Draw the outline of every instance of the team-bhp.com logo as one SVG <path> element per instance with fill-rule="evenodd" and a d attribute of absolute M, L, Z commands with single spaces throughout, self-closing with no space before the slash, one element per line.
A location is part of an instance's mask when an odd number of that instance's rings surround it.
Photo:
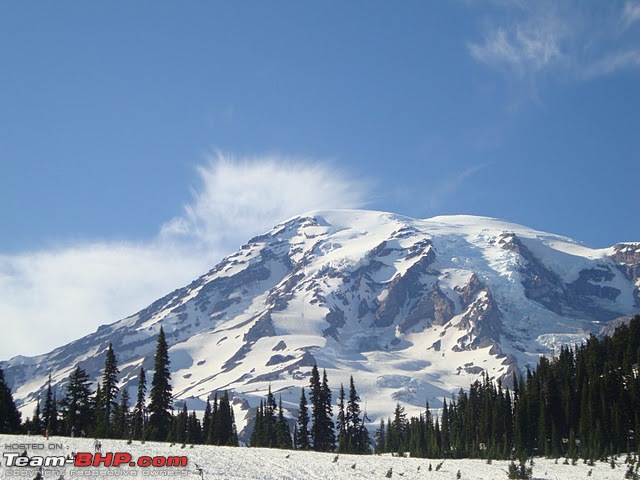
<path fill-rule="evenodd" d="M 71 466 L 76 467 L 139 467 L 145 468 L 150 467 L 186 467 L 189 459 L 185 456 L 141 456 L 136 459 L 129 453 L 125 452 L 114 452 L 100 453 L 78 452 L 75 457 L 55 456 L 33 456 L 29 457 L 23 454 L 15 452 L 3 452 L 4 461 L 5 467 L 42 467 L 46 468 Z"/>

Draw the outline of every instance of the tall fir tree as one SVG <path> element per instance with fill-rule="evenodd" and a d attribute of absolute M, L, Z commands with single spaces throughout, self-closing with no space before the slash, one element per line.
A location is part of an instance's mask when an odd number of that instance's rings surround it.
<path fill-rule="evenodd" d="M 381 418 L 379 427 L 376 431 L 374 435 L 375 443 L 375 448 L 374 450 L 376 454 L 380 454 L 386 452 L 386 445 L 387 441 L 386 436 L 386 428 L 385 423 L 383 418 Z"/>
<path fill-rule="evenodd" d="M 323 376 L 321 382 L 317 365 L 314 364 L 310 381 L 310 393 L 312 409 L 312 416 L 313 424 L 311 430 L 312 447 L 316 451 L 332 451 L 335 447 L 335 439 L 334 424 L 332 418 L 331 395 L 331 391 L 328 385 L 326 370 L 323 371 Z"/>
<path fill-rule="evenodd" d="M 215 391 L 214 396 L 213 403 L 211 407 L 210 423 L 209 427 L 209 431 L 205 440 L 205 443 L 214 445 L 218 445 L 218 434 L 216 430 L 217 423 L 218 407 L 219 405 L 218 400 L 218 395 Z"/>
<path fill-rule="evenodd" d="M 275 426 L 276 443 L 276 447 L 282 449 L 292 449 L 292 439 L 291 434 L 288 423 L 284 416 L 282 404 L 282 399 L 280 396 L 278 404 L 278 414 Z"/>
<path fill-rule="evenodd" d="M 210 434 L 212 409 L 211 406 L 210 398 L 208 395 L 206 405 L 203 416 L 202 425 L 202 439 L 203 443 L 206 443 L 208 438 Z"/>
<path fill-rule="evenodd" d="M 127 388 L 123 388 L 120 392 L 120 400 L 114 412 L 114 422 L 113 433 L 116 438 L 130 439 L 132 435 L 131 424 L 131 415 L 129 408 L 130 397 Z"/>
<path fill-rule="evenodd" d="M 31 429 L 33 433 L 37 434 L 41 434 L 44 432 L 44 428 L 41 413 L 41 404 L 40 399 L 38 397 L 32 420 L 31 421 Z M 29 434 L 29 429 L 28 432 Z"/>
<path fill-rule="evenodd" d="M 341 384 L 338 399 L 338 408 L 336 426 L 338 432 L 337 439 L 337 451 L 343 453 L 349 453 L 350 449 L 349 449 L 347 433 L 347 422 L 345 414 L 345 402 L 346 396 L 343 384 Z"/>
<path fill-rule="evenodd" d="M 346 451 L 360 454 L 365 453 L 369 453 L 370 449 L 370 441 L 368 431 L 364 425 L 363 418 L 361 418 L 361 412 L 359 404 L 360 398 L 356 390 L 353 376 L 350 376 L 350 382 L 349 395 L 346 407 L 345 417 L 346 431 Z"/>
<path fill-rule="evenodd" d="M 215 425 L 214 429 L 217 435 L 217 440 L 216 445 L 238 446 L 238 438 L 234 415 L 233 409 L 230 402 L 228 391 L 225 391 L 219 402 L 218 409 L 215 419 Z"/>
<path fill-rule="evenodd" d="M 332 393 L 328 383 L 328 377 L 325 369 L 323 369 L 323 376 L 321 388 L 322 396 L 322 400 L 324 407 L 323 443 L 325 451 L 334 451 L 336 441 L 335 434 L 335 426 L 332 417 Z"/>
<path fill-rule="evenodd" d="M 302 450 L 308 450 L 310 447 L 309 434 L 310 436 L 309 427 L 309 414 L 307 404 L 307 400 L 304 388 L 302 386 L 299 407 L 299 412 L 296 427 L 296 434 L 295 438 L 296 448 Z"/>
<path fill-rule="evenodd" d="M 132 437 L 139 440 L 142 439 L 145 431 L 146 417 L 146 402 L 145 398 L 146 394 L 146 377 L 144 368 L 141 366 L 138 377 L 138 385 L 136 402 L 132 414 Z"/>
<path fill-rule="evenodd" d="M 172 398 L 171 376 L 169 369 L 170 362 L 168 352 L 168 348 L 163 328 L 161 325 L 159 333 L 154 360 L 154 371 L 150 395 L 149 411 L 150 415 L 148 423 L 148 438 L 152 440 L 161 441 L 166 441 L 170 431 L 172 418 L 171 412 Z"/>
<path fill-rule="evenodd" d="M 0 368 L 0 433 L 5 434 L 13 434 L 19 432 L 21 424 L 21 415 L 16 406 L 11 391 L 5 381 L 5 377 L 2 368 Z"/>
<path fill-rule="evenodd" d="M 101 395 L 97 406 L 96 419 L 96 434 L 105 437 L 110 437 L 114 436 L 114 421 L 113 414 L 118 405 L 116 399 L 119 389 L 117 383 L 117 376 L 119 371 L 115 354 L 111 343 L 109 343 L 106 353 L 103 376 L 101 386 Z"/>
<path fill-rule="evenodd" d="M 51 374 L 49 374 L 45 399 L 42 415 L 44 429 L 46 434 L 51 435 L 56 435 L 58 432 L 58 417 L 56 397 L 53 391 Z"/>
<path fill-rule="evenodd" d="M 80 436 L 83 431 L 86 432 L 91 430 L 93 420 L 91 383 L 88 375 L 85 370 L 78 365 L 71 374 L 65 389 L 65 394 L 60 403 L 62 416 L 62 433 L 66 435 Z"/>

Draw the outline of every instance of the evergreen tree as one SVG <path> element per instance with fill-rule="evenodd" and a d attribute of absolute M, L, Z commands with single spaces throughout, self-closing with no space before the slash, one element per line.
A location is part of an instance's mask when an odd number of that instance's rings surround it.
<path fill-rule="evenodd" d="M 332 418 L 332 394 L 328 384 L 328 378 L 325 370 L 323 370 L 323 376 L 321 388 L 322 403 L 324 410 L 324 414 L 322 418 L 322 447 L 323 451 L 333 451 L 335 448 L 335 427 Z"/>
<path fill-rule="evenodd" d="M 322 392 L 319 371 L 315 363 L 312 368 L 310 383 L 311 415 L 312 421 L 312 425 L 310 433 L 311 441 L 313 450 L 319 451 L 322 450 L 322 421 L 324 413 L 324 406 L 322 402 Z"/>
<path fill-rule="evenodd" d="M 336 426 L 338 433 L 337 441 L 338 445 L 337 452 L 346 453 L 350 452 L 350 448 L 347 436 L 347 422 L 345 414 L 345 392 L 343 384 L 341 384 L 338 400 L 338 409 Z"/>
<path fill-rule="evenodd" d="M 93 420 L 91 383 L 88 375 L 85 370 L 78 365 L 74 371 L 70 375 L 68 384 L 66 385 L 65 394 L 60 403 L 62 415 L 62 433 L 66 435 L 75 435 L 80 436 L 81 432 L 90 430 Z"/>
<path fill-rule="evenodd" d="M 220 400 L 217 413 L 215 417 L 215 423 L 214 430 L 217 436 L 217 442 L 213 444 L 219 445 L 238 446 L 238 441 L 237 432 L 235 422 L 233 409 L 230 403 L 228 392 L 226 390 Z"/>
<path fill-rule="evenodd" d="M 288 426 L 281 410 L 276 417 L 276 412 L 277 406 L 270 385 L 269 387 L 267 397 L 265 401 L 261 401 L 256 413 L 255 423 L 251 438 L 251 445 L 261 447 L 271 448 L 275 447 L 280 448 L 291 448 L 291 440 Z M 287 435 L 289 439 L 287 444 Z"/>
<path fill-rule="evenodd" d="M 374 435 L 375 443 L 375 450 L 374 448 L 375 453 L 380 454 L 386 452 L 386 445 L 387 441 L 386 436 L 386 429 L 384 419 L 381 418 L 379 427 L 376 431 Z"/>
<path fill-rule="evenodd" d="M 51 373 L 48 379 L 47 388 L 45 396 L 45 401 L 42 414 L 45 433 L 56 436 L 58 428 L 58 421 L 57 404 L 51 383 Z"/>
<path fill-rule="evenodd" d="M 263 400 L 260 400 L 260 403 L 256 410 L 256 415 L 254 425 L 250 439 L 250 445 L 253 447 L 268 447 L 268 441 L 266 433 L 266 425 L 264 411 L 264 404 Z"/>
<path fill-rule="evenodd" d="M 208 395 L 205 410 L 203 415 L 202 428 L 202 442 L 205 443 L 209 437 L 210 433 L 211 423 L 211 418 L 212 412 L 210 399 Z"/>
<path fill-rule="evenodd" d="M 267 397 L 264 406 L 263 419 L 265 427 L 265 431 L 264 435 L 265 439 L 265 444 L 262 446 L 270 447 L 274 447 L 277 445 L 276 424 L 276 410 L 277 406 L 271 390 L 271 386 L 269 384 Z"/>
<path fill-rule="evenodd" d="M 21 414 L 17 409 L 10 389 L 6 384 L 3 370 L 0 367 L 0 433 L 5 434 L 14 434 L 19 432 L 21 421 Z"/>
<path fill-rule="evenodd" d="M 370 444 L 369 435 L 362 418 L 359 403 L 360 399 L 355 388 L 353 376 L 350 376 L 350 383 L 349 397 L 346 408 L 345 420 L 346 426 L 346 439 L 347 451 L 351 453 L 369 453 Z"/>
<path fill-rule="evenodd" d="M 218 435 L 216 431 L 216 427 L 217 423 L 216 421 L 218 413 L 218 396 L 216 391 L 214 394 L 214 400 L 211 411 L 210 420 L 209 432 L 204 443 L 216 445 L 218 444 Z"/>
<path fill-rule="evenodd" d="M 186 442 L 193 444 L 202 444 L 202 428 L 200 420 L 197 417 L 195 411 L 192 411 L 189 416 L 187 428 L 187 433 Z"/>
<path fill-rule="evenodd" d="M 168 348 L 163 328 L 161 325 L 159 333 L 154 360 L 154 371 L 151 388 L 149 409 L 150 415 L 148 423 L 148 438 L 154 440 L 161 441 L 165 441 L 169 434 L 172 420 L 170 411 L 172 400 L 172 388 L 170 383 L 171 379 L 169 368 L 170 362 L 168 352 Z"/>
<path fill-rule="evenodd" d="M 323 371 L 323 377 L 321 382 L 317 365 L 314 364 L 310 381 L 310 392 L 313 424 L 311 430 L 311 434 L 312 446 L 315 451 L 332 451 L 335 447 L 335 439 L 334 424 L 332 418 L 331 395 L 331 391 L 328 385 L 326 370 Z"/>
<path fill-rule="evenodd" d="M 123 388 L 120 393 L 120 400 L 114 413 L 114 417 L 115 423 L 113 431 L 115 437 L 125 439 L 131 438 L 132 433 L 131 428 L 131 415 L 129 408 L 130 397 L 127 388 Z"/>
<path fill-rule="evenodd" d="M 189 413 L 187 407 L 186 402 L 184 402 L 181 411 L 176 415 L 172 417 L 172 421 L 171 432 L 169 436 L 169 440 L 176 443 L 185 443 L 187 435 Z"/>
<path fill-rule="evenodd" d="M 300 399 L 295 441 L 296 443 L 296 448 L 302 450 L 308 450 L 310 446 L 309 437 L 310 434 L 309 429 L 309 415 L 304 387 L 302 387 Z"/>
<path fill-rule="evenodd" d="M 291 434 L 288 423 L 284 417 L 282 405 L 282 400 L 280 396 L 278 407 L 278 416 L 276 422 L 275 428 L 276 440 L 276 447 L 283 449 L 292 449 L 292 439 Z"/>
<path fill-rule="evenodd" d="M 34 412 L 33 418 L 31 422 L 33 433 L 38 434 L 42 434 L 44 431 L 43 421 L 42 420 L 41 415 L 40 398 L 38 398 Z"/>
<path fill-rule="evenodd" d="M 388 422 L 386 444 L 386 451 L 391 452 L 396 452 L 402 454 L 404 453 L 408 444 L 407 439 L 405 436 L 407 431 L 407 421 L 403 406 L 399 403 L 397 403 L 395 408 L 393 421 Z"/>
<path fill-rule="evenodd" d="M 133 410 L 132 417 L 132 437 L 139 440 L 143 438 L 145 428 L 146 418 L 145 413 L 146 377 L 144 368 L 141 366 L 138 378 L 138 385 L 136 403 Z"/>
<path fill-rule="evenodd" d="M 111 343 L 109 343 L 105 358 L 104 370 L 101 388 L 101 396 L 99 400 L 96 416 L 96 430 L 98 435 L 105 437 L 112 437 L 114 434 L 114 421 L 113 414 L 117 407 L 116 399 L 118 392 L 117 380 L 118 370 L 116 357 Z"/>

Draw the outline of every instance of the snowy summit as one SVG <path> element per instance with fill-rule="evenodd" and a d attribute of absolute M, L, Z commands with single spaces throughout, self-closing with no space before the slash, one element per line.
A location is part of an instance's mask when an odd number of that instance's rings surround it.
<path fill-rule="evenodd" d="M 163 297 L 135 315 L 101 327 L 92 334 L 38 357 L 16 357 L 1 364 L 23 415 L 30 415 L 50 372 L 53 385 L 62 386 L 78 363 L 95 379 L 99 379 L 107 344 L 112 343 L 121 369 L 121 386 L 135 391 L 138 368 L 153 369 L 153 347 L 162 324 L 170 347 L 174 398 L 186 401 L 190 409 L 202 409 L 213 391 L 231 390 L 239 431 L 250 421 L 249 407 L 255 407 L 270 386 L 288 411 L 295 414 L 301 387 L 308 385 L 311 366 L 325 367 L 334 390 L 354 376 L 362 399 L 372 423 L 389 415 L 398 401 L 411 413 L 423 409 L 425 402 L 438 409 L 443 399 L 466 387 L 483 372 L 508 382 L 512 373 L 535 366 L 541 354 L 551 355 L 562 344 L 579 342 L 618 318 L 640 313 L 640 243 L 623 243 L 604 249 L 593 249 L 570 239 L 492 218 L 458 215 L 419 220 L 383 212 L 357 210 L 315 211 L 291 219 L 254 238 L 197 280 Z"/>

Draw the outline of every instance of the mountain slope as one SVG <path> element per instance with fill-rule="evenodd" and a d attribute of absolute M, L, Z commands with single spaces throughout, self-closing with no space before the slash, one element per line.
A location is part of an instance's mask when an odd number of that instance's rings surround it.
<path fill-rule="evenodd" d="M 419 220 L 381 212 L 351 210 L 315 212 L 293 218 L 254 238 L 202 277 L 157 301 L 140 312 L 40 357 L 15 357 L 2 365 L 19 404 L 29 416 L 49 373 L 60 388 L 78 362 L 97 380 L 108 343 L 112 342 L 120 365 L 122 384 L 134 389 L 140 365 L 150 370 L 158 330 L 163 324 L 170 347 L 175 398 L 186 399 L 190 408 L 202 408 L 212 390 L 233 389 L 239 423 L 249 420 L 241 410 L 255 406 L 270 384 L 289 410 L 296 410 L 300 387 L 308 384 L 309 371 L 314 362 L 327 370 L 332 387 L 348 382 L 351 373 L 371 419 L 390 413 L 397 400 L 406 404 L 410 412 L 422 407 L 426 400 L 437 409 L 443 397 L 469 384 L 484 370 L 492 376 L 510 378 L 510 373 L 536 364 L 540 353 L 551 353 L 559 344 L 580 341 L 610 320 L 640 312 L 640 243 L 627 243 L 604 249 L 591 249 L 567 238 L 486 217 L 448 216 Z"/>

